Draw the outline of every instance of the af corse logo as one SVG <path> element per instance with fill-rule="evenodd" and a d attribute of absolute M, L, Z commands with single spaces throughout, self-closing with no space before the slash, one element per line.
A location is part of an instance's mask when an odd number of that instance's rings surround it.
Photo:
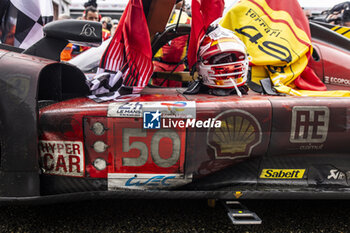
<path fill-rule="evenodd" d="M 294 106 L 292 112 L 292 120 L 290 140 L 291 143 L 322 143 L 326 140 L 328 132 L 329 120 L 329 111 L 328 107 L 324 106 Z"/>
<path fill-rule="evenodd" d="M 157 110 L 158 111 L 145 111 L 143 114 L 143 128 L 146 129 L 160 129 L 161 120 L 160 115 L 161 117 L 161 113 Z"/>

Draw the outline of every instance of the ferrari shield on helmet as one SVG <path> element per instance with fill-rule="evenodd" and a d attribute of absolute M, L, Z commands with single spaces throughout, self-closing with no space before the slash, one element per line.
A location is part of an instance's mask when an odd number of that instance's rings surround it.
<path fill-rule="evenodd" d="M 215 29 L 203 37 L 199 48 L 197 68 L 199 75 L 202 79 L 204 84 L 211 88 L 231 89 L 235 87 L 237 94 L 241 96 L 241 93 L 238 88 L 242 86 L 246 83 L 249 63 L 245 45 L 233 32 L 220 26 L 216 26 Z"/>

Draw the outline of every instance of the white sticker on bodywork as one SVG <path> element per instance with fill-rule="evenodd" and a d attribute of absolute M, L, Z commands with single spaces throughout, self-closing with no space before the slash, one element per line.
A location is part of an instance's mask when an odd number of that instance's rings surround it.
<path fill-rule="evenodd" d="M 83 143 L 75 141 L 54 141 L 40 140 L 39 144 L 40 164 L 44 174 L 50 174 L 67 176 L 82 177 L 84 176 L 84 156 Z"/>
<path fill-rule="evenodd" d="M 167 189 L 181 186 L 192 182 L 192 177 L 186 177 L 182 174 L 142 174 L 120 173 L 108 173 L 108 190 L 129 189 L 136 189 L 140 190 L 153 189 Z"/>
<path fill-rule="evenodd" d="M 108 107 L 108 112 L 107 117 L 135 117 L 139 118 L 143 117 L 143 112 L 146 111 L 152 112 L 157 110 L 162 114 L 161 117 L 164 118 L 184 118 L 182 119 L 191 118 L 196 118 L 196 106 L 195 101 L 165 101 L 161 102 L 128 102 L 124 103 L 118 102 L 110 103 Z"/>

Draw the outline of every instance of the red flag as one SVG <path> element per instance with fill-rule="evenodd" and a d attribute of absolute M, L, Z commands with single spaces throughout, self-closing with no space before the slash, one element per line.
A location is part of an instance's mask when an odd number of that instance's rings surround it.
<path fill-rule="evenodd" d="M 193 65 L 197 62 L 197 52 L 199 47 L 200 39 L 205 35 L 206 31 L 211 23 L 218 18 L 222 16 L 225 4 L 224 0 L 192 0 L 192 15 L 191 30 L 189 46 L 188 53 L 188 60 L 189 66 L 192 70 Z"/>
<path fill-rule="evenodd" d="M 123 74 L 123 85 L 126 86 L 133 87 L 133 93 L 138 93 L 146 86 L 151 76 L 153 71 L 152 56 L 152 52 L 149 33 L 147 23 L 143 9 L 142 0 L 130 0 L 119 22 L 118 27 L 100 62 L 100 66 L 103 70 L 116 72 L 121 71 Z"/>
<path fill-rule="evenodd" d="M 322 91 L 326 91 L 327 89 L 324 83 L 321 81 L 313 70 L 313 69 L 308 66 L 307 66 L 299 77 L 295 79 L 294 84 L 298 87 L 303 90 L 311 90 Z"/>
<path fill-rule="evenodd" d="M 293 19 L 294 22 L 297 27 L 304 30 L 307 35 L 311 38 L 309 24 L 308 20 L 305 15 L 297 0 L 290 0 L 286 1 L 276 0 L 266 0 L 266 2 L 272 10 L 277 11 L 283 11 L 288 12 Z M 252 3 L 256 1 L 252 0 Z"/>

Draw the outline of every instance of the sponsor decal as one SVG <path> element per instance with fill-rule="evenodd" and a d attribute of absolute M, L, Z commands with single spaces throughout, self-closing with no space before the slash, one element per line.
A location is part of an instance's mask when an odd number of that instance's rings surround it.
<path fill-rule="evenodd" d="M 58 175 L 69 176 L 84 177 L 84 158 L 83 143 L 75 141 L 52 141 L 41 140 L 39 143 L 40 164 L 44 174 L 53 174 Z"/>
<path fill-rule="evenodd" d="M 142 110 L 143 104 L 139 102 L 132 102 L 122 103 L 116 102 L 118 103 L 113 103 L 109 105 L 108 110 L 108 116 L 111 117 L 140 117 L 142 114 Z"/>
<path fill-rule="evenodd" d="M 158 110 L 155 112 L 144 112 L 143 119 L 143 128 L 146 129 L 160 129 L 161 122 L 160 121 L 160 117 L 161 115 L 159 111 Z"/>
<path fill-rule="evenodd" d="M 246 111 L 237 109 L 228 110 L 220 114 L 214 118 L 214 121 L 221 121 L 221 128 L 211 127 L 209 128 L 207 136 L 207 144 L 215 151 L 215 155 L 216 159 L 236 159 L 240 158 L 249 157 L 253 148 L 260 144 L 262 139 L 262 132 L 261 127 L 257 119 L 250 113 Z"/>
<path fill-rule="evenodd" d="M 125 186 L 169 186 L 172 179 L 175 179 L 176 176 L 172 175 L 157 175 L 147 179 L 145 181 L 141 181 L 143 180 L 137 178 L 137 175 L 131 178 L 126 181 Z"/>
<path fill-rule="evenodd" d="M 302 145 L 298 148 L 301 150 L 322 150 L 324 148 L 324 144 L 318 145 L 314 145 L 310 144 L 308 145 Z"/>
<path fill-rule="evenodd" d="M 263 169 L 261 173 L 260 178 L 265 179 L 302 179 L 304 175 L 305 171 L 305 169 Z"/>
<path fill-rule="evenodd" d="M 159 111 L 162 118 L 174 118 L 189 119 L 196 118 L 196 108 L 195 101 L 166 101 L 162 102 L 157 101 L 153 102 L 118 102 L 110 103 L 108 107 L 108 111 L 107 116 L 110 117 L 135 117 L 142 118 L 144 112 L 154 112 Z"/>
<path fill-rule="evenodd" d="M 247 26 L 242 28 L 238 30 L 239 33 L 249 37 L 250 35 L 246 33 L 244 33 L 244 30 L 251 29 L 253 33 L 254 32 L 256 32 L 258 34 L 254 37 L 252 36 L 250 41 L 253 43 L 257 43 L 256 41 L 261 38 L 262 38 L 260 31 L 267 35 L 271 37 L 275 37 L 277 38 L 281 34 L 282 30 L 277 28 L 271 28 L 269 24 L 269 23 L 264 20 L 264 16 L 262 17 L 255 11 L 253 10 L 255 9 L 250 8 L 246 13 L 250 18 L 260 22 L 262 22 L 258 25 L 261 27 L 259 31 L 256 27 L 255 27 L 252 25 Z M 277 49 L 276 52 L 278 51 Z"/>
<path fill-rule="evenodd" d="M 180 102 L 170 103 L 166 103 L 168 102 L 161 103 L 161 105 L 166 106 L 167 106 L 168 110 L 170 111 L 174 110 L 172 111 L 184 111 L 186 106 L 187 106 L 187 103 L 183 101 L 178 101 Z"/>
<path fill-rule="evenodd" d="M 327 177 L 328 180 L 344 180 L 348 177 L 350 177 L 350 171 L 346 173 L 343 172 L 337 169 L 331 169 L 329 175 Z"/>
<path fill-rule="evenodd" d="M 346 79 L 334 77 L 325 76 L 325 83 L 327 84 L 331 84 L 345 86 L 350 86 L 350 80 L 348 79 Z"/>
<path fill-rule="evenodd" d="M 292 121 L 290 139 L 290 143 L 321 143 L 325 142 L 328 134 L 329 120 L 330 113 L 329 112 L 329 108 L 325 106 L 294 106 L 292 110 Z"/>
<path fill-rule="evenodd" d="M 184 185 L 189 183 L 192 181 L 192 177 L 186 177 L 181 174 L 141 174 L 119 173 L 108 173 L 108 190 L 113 190 L 122 188 L 133 189 L 138 189 L 142 190 L 147 189 L 167 189 Z"/>
<path fill-rule="evenodd" d="M 84 25 L 80 34 L 80 35 L 84 35 L 88 37 L 95 36 L 93 37 L 97 37 L 97 36 L 95 32 L 95 28 L 88 23 Z"/>

